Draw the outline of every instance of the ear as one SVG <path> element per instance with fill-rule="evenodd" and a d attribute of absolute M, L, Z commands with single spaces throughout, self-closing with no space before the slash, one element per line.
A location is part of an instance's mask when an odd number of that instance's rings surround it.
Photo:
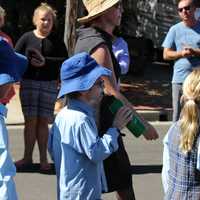
<path fill-rule="evenodd" d="M 91 87 L 89 90 L 85 91 L 81 91 L 80 94 L 81 97 L 88 97 L 89 92 L 90 94 L 91 89 Z"/>

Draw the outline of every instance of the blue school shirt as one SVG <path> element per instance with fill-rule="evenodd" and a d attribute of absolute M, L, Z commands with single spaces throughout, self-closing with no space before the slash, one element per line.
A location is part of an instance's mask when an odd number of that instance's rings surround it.
<path fill-rule="evenodd" d="M 4 118 L 6 117 L 7 113 L 7 108 L 2 104 L 0 104 L 0 199 L 3 200 L 17 200 L 17 195 L 13 178 L 16 174 L 16 169 L 9 152 L 8 141 L 8 133 L 6 127 Z"/>
<path fill-rule="evenodd" d="M 162 45 L 163 46 L 161 47 L 174 49 L 176 51 L 182 51 L 185 46 L 189 46 L 193 48 L 200 48 L 200 20 L 194 27 L 190 27 L 186 26 L 183 22 L 180 22 L 172 26 L 166 36 Z M 199 57 L 194 57 L 180 58 L 174 61 L 173 72 L 172 83 L 183 83 L 183 82 L 187 76 L 192 70 L 192 68 L 200 65 L 200 57 L 198 56 Z"/>
<path fill-rule="evenodd" d="M 48 147 L 50 154 L 53 159 L 55 164 L 58 186 L 58 199 L 63 200 L 73 199 L 74 200 L 96 200 L 101 198 L 102 190 L 106 191 L 106 182 L 103 167 L 103 160 L 109 156 L 112 153 L 118 149 L 118 144 L 117 140 L 119 133 L 116 128 L 110 128 L 102 138 L 99 137 L 95 121 L 95 114 L 93 109 L 85 103 L 80 101 L 71 99 L 68 103 L 68 106 L 63 108 L 58 114 L 50 132 Z"/>

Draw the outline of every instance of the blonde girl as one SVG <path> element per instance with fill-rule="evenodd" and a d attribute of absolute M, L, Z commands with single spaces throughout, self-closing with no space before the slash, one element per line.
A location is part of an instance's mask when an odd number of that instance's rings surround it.
<path fill-rule="evenodd" d="M 188 199 L 199 200 L 200 194 L 200 153 L 199 137 L 200 129 L 199 131 L 200 103 L 200 68 L 195 68 L 192 72 L 186 79 L 183 84 L 183 95 L 181 99 L 182 107 L 180 118 L 180 120 L 172 125 L 164 139 L 163 169 L 162 174 L 163 184 L 165 192 L 165 200 L 174 200 L 179 199 L 184 200 Z"/>
<path fill-rule="evenodd" d="M 27 56 L 29 61 L 29 65 L 21 83 L 20 92 L 20 98 L 25 121 L 24 136 L 24 142 L 25 146 L 23 158 L 15 163 L 18 170 L 23 170 L 32 167 L 33 161 L 32 157 L 35 143 L 37 142 L 38 144 L 40 155 L 40 172 L 47 173 L 51 170 L 51 166 L 48 162 L 47 155 L 48 125 L 52 120 L 54 116 L 54 107 L 58 91 L 57 87 L 60 67 L 62 62 L 67 58 L 67 52 L 63 41 L 56 38 L 54 32 L 53 33 L 56 17 L 56 12 L 51 6 L 46 3 L 41 3 L 35 10 L 33 16 L 33 23 L 35 26 L 34 30 L 24 33 L 18 41 L 15 48 L 17 52 L 21 53 Z"/>

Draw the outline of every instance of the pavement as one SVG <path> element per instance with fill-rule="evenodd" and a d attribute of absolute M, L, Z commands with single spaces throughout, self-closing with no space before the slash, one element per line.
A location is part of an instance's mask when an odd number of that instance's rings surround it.
<path fill-rule="evenodd" d="M 130 100 L 137 111 L 139 113 L 148 121 L 171 121 L 172 112 L 171 103 L 171 85 L 170 81 L 171 77 L 171 69 L 168 64 L 160 63 L 155 63 L 147 65 L 143 69 L 143 73 L 137 74 L 129 74 L 121 78 L 121 90 L 126 97 Z M 6 121 L 6 125 L 20 125 L 24 124 L 24 120 L 19 99 L 19 85 L 15 85 L 16 94 L 7 106 L 8 110 L 8 113 Z"/>
<path fill-rule="evenodd" d="M 148 141 L 144 139 L 144 137 L 135 138 L 128 130 L 129 129 L 124 129 L 123 132 L 126 136 L 123 138 L 126 149 L 131 163 L 133 186 L 135 191 L 136 199 L 139 200 L 159 200 L 163 199 L 163 192 L 161 180 L 162 160 L 162 150 L 163 148 L 162 141 L 165 134 L 172 122 L 151 122 L 156 129 L 159 134 L 159 138 L 155 141 Z M 20 200 L 56 200 L 56 178 L 55 173 L 46 174 L 42 174 L 38 172 L 39 160 L 39 155 L 38 146 L 36 145 L 34 149 L 33 158 L 35 168 L 31 170 L 28 169 L 24 171 L 18 171 L 15 180 L 18 195 Z M 23 137 L 23 132 L 24 126 L 16 125 L 18 126 L 8 126 L 10 145 L 10 150 L 12 157 L 14 161 L 21 159 L 24 150 Z M 116 200 L 115 193 L 109 193 L 101 195 L 103 200 Z"/>

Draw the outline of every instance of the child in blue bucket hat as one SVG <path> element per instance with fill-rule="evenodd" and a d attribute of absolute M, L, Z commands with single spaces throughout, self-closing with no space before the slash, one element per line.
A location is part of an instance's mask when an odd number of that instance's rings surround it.
<path fill-rule="evenodd" d="M 13 200 L 17 200 L 17 195 L 13 178 L 16 173 L 16 169 L 11 157 L 9 150 L 8 139 L 8 134 L 5 123 L 4 119 L 7 113 L 7 109 L 4 105 L 0 103 L 0 199 Z M 12 83 L 19 81 L 26 69 L 27 65 L 27 60 L 25 56 L 15 53 L 8 43 L 0 36 L 0 100 L 7 97 L 9 91 L 12 87 Z"/>
<path fill-rule="evenodd" d="M 61 86 L 58 97 L 59 98 L 66 95 L 67 99 L 67 105 L 57 115 L 50 132 L 48 147 L 55 164 L 57 178 L 58 198 L 63 200 L 71 199 L 75 200 L 82 199 L 92 200 L 101 198 L 101 194 L 102 190 L 106 191 L 106 183 L 102 161 L 118 149 L 118 140 L 119 132 L 132 118 L 132 112 L 125 106 L 120 109 L 117 114 L 112 125 L 102 137 L 99 137 L 95 120 L 95 112 L 100 103 L 103 96 L 103 82 L 101 78 L 103 76 L 111 76 L 111 71 L 98 64 L 94 59 L 90 57 L 88 53 L 79 53 L 70 58 L 63 63 L 61 69 Z"/>

